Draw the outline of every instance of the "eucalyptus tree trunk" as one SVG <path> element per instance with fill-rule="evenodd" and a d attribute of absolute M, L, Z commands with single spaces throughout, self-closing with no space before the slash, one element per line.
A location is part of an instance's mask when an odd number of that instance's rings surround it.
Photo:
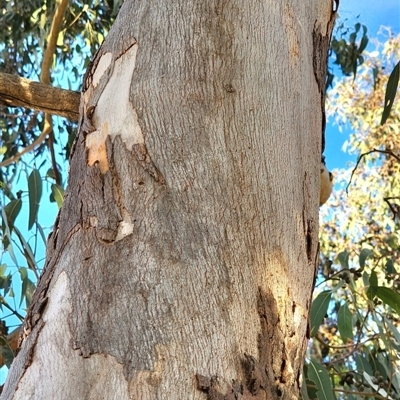
<path fill-rule="evenodd" d="M 297 399 L 307 338 L 308 315 L 318 252 L 318 213 L 324 82 L 327 50 L 334 14 L 332 0 L 293 1 L 191 0 L 126 0 L 114 25 L 85 76 L 81 100 L 79 133 L 71 160 L 69 184 L 65 202 L 49 240 L 47 261 L 26 320 L 22 347 L 10 371 L 3 395 L 3 399 Z"/>

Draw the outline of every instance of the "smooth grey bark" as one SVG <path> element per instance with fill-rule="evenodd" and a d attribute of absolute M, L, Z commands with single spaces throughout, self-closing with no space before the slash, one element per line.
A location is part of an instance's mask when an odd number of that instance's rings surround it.
<path fill-rule="evenodd" d="M 332 0 L 301 2 L 181 0 L 163 1 L 125 1 L 115 24 L 86 74 L 82 98 L 80 131 L 72 158 L 67 194 L 48 247 L 47 263 L 25 323 L 26 338 L 9 374 L 2 398 L 157 399 L 231 399 L 295 399 L 298 395 L 307 336 L 308 313 L 318 252 L 318 213 L 323 87 L 326 56 L 334 14 Z"/>

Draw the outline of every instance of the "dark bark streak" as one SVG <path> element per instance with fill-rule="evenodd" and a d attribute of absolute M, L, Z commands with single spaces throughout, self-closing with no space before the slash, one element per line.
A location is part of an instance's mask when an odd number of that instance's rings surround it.
<path fill-rule="evenodd" d="M 235 382 L 232 386 L 228 384 L 224 384 L 225 391 L 222 393 L 216 377 L 207 378 L 201 375 L 196 376 L 198 385 L 198 389 L 208 394 L 207 400 L 225 400 L 232 399 L 263 400 L 267 399 L 276 400 L 286 398 L 287 394 L 285 387 L 292 378 L 288 366 L 288 352 L 284 344 L 285 333 L 281 330 L 276 301 L 272 293 L 267 293 L 259 288 L 258 309 L 261 325 L 261 330 L 258 340 L 258 345 L 259 355 L 258 359 L 248 354 L 244 354 L 242 361 L 242 365 L 246 378 L 246 382 Z"/>
<path fill-rule="evenodd" d="M 164 178 L 151 159 L 149 155 L 145 144 L 135 144 L 132 149 L 140 166 L 157 182 L 161 184 L 166 183 Z"/>
<path fill-rule="evenodd" d="M 315 26 L 312 34 L 313 46 L 313 64 L 314 74 L 318 87 L 321 98 L 322 128 L 321 126 L 322 137 L 321 154 L 324 152 L 325 146 L 325 132 L 326 124 L 325 101 L 325 89 L 327 70 L 328 53 L 334 24 L 339 3 L 339 0 L 332 0 L 332 10 L 331 17 L 327 24 L 325 32 L 321 32 L 321 26 Z"/>
<path fill-rule="evenodd" d="M 266 400 L 265 393 L 260 393 L 257 395 L 253 395 L 244 385 L 239 382 L 235 380 L 230 384 L 224 385 L 225 389 L 225 393 L 223 393 L 219 382 L 218 377 L 214 376 L 210 378 L 198 374 L 196 375 L 197 383 L 197 389 L 207 394 L 207 400 Z"/>
<path fill-rule="evenodd" d="M 283 398 L 284 393 L 283 389 L 286 382 L 289 381 L 287 367 L 287 352 L 285 347 L 284 334 L 281 329 L 278 314 L 278 309 L 276 301 L 273 294 L 259 289 L 258 306 L 258 312 L 260 317 L 261 327 L 261 331 L 259 335 L 259 364 L 258 369 L 265 371 L 265 383 L 260 384 L 260 389 L 266 390 L 268 399 L 278 399 Z M 258 388 L 253 388 L 253 392 Z"/>

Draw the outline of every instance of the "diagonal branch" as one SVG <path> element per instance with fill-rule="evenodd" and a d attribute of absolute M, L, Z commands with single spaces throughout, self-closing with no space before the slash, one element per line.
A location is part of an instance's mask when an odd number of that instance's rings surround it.
<path fill-rule="evenodd" d="M 42 83 L 49 85 L 51 84 L 50 72 L 54 54 L 56 50 L 57 40 L 61 27 L 65 12 L 69 2 L 69 0 L 60 0 L 55 12 L 50 29 L 49 35 L 47 39 L 47 45 L 44 54 L 41 71 L 40 79 Z M 54 148 L 54 136 L 52 116 L 51 114 L 45 112 L 44 125 L 41 136 L 43 141 L 48 134 L 49 138 L 48 145 L 51 156 L 52 167 L 55 177 L 56 183 L 60 185 L 62 184 L 61 179 L 61 175 L 58 169 L 58 167 L 55 161 Z"/>

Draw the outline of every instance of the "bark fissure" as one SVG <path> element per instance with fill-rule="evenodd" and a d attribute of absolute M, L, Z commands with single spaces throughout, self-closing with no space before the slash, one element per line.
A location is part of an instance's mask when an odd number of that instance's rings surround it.
<path fill-rule="evenodd" d="M 322 139 L 321 154 L 325 151 L 325 134 L 326 122 L 325 103 L 326 79 L 327 71 L 328 53 L 333 29 L 339 4 L 339 0 L 331 0 L 331 16 L 325 28 L 322 30 L 320 25 L 316 23 L 312 34 L 313 48 L 313 66 L 315 78 L 321 98 L 322 126 L 321 124 Z"/>
<path fill-rule="evenodd" d="M 157 183 L 164 184 L 165 180 L 160 172 L 155 165 L 151 159 L 146 147 L 144 143 L 143 144 L 139 143 L 133 145 L 133 151 L 139 164 Z"/>

